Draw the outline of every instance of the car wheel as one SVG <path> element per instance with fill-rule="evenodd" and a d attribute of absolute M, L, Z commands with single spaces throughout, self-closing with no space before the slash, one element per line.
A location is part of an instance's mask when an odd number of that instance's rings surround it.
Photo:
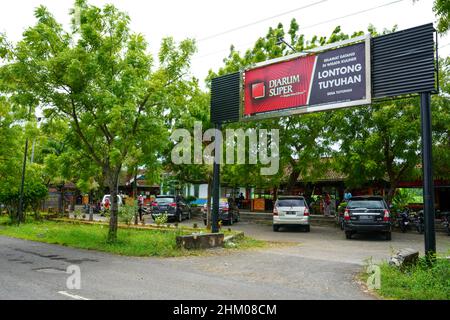
<path fill-rule="evenodd" d="M 306 225 L 308 226 L 305 226 L 304 231 L 306 232 L 310 232 L 310 225 Z"/>
<path fill-rule="evenodd" d="M 351 239 L 352 237 L 352 232 L 348 231 L 345 232 L 346 238 L 347 239 Z"/>
<path fill-rule="evenodd" d="M 391 237 L 391 232 L 386 232 L 385 234 L 385 238 L 387 241 L 391 241 L 392 235 Z"/>
<path fill-rule="evenodd" d="M 181 211 L 178 215 L 178 222 L 182 222 L 183 220 Z"/>
<path fill-rule="evenodd" d="M 275 225 L 273 225 L 273 230 L 274 232 L 278 232 L 279 230 L 279 226 Z"/>

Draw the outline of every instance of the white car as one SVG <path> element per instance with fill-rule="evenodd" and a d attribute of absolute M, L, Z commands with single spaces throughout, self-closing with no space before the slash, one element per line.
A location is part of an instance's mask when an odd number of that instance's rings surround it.
<path fill-rule="evenodd" d="M 108 195 L 104 195 L 102 200 L 101 203 L 101 211 L 104 211 L 105 209 L 105 204 L 107 198 L 110 202 L 110 208 L 112 204 L 111 202 L 111 198 L 110 194 L 106 194 Z M 117 195 L 117 200 L 119 208 L 123 203 L 123 200 L 121 195 Z"/>
<path fill-rule="evenodd" d="M 274 206 L 273 213 L 273 230 L 278 231 L 280 227 L 287 226 L 302 226 L 308 233 L 310 230 L 310 214 L 309 209 L 304 197 L 300 196 L 279 196 Z"/>

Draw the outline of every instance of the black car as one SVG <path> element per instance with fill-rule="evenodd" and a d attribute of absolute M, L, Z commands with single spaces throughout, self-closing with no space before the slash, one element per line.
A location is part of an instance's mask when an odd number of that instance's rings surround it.
<path fill-rule="evenodd" d="M 347 240 L 351 238 L 353 234 L 361 232 L 382 232 L 385 236 L 386 240 L 391 240 L 391 235 L 392 225 L 389 207 L 381 196 L 357 196 L 349 199 L 347 206 L 344 212 L 344 228 Z"/>
<path fill-rule="evenodd" d="M 151 205 L 152 207 L 151 213 L 153 220 L 162 214 L 166 214 L 169 220 L 181 222 L 184 218 L 189 219 L 191 218 L 191 208 L 181 197 L 164 195 L 158 195 Z"/>
<path fill-rule="evenodd" d="M 231 225 L 236 222 L 240 222 L 240 216 L 239 209 L 235 201 L 231 198 L 227 199 L 225 198 L 221 198 L 219 202 L 219 215 L 218 220 L 228 224 Z M 207 225 L 207 205 L 205 204 L 202 209 L 203 213 L 203 216 L 204 224 Z"/>

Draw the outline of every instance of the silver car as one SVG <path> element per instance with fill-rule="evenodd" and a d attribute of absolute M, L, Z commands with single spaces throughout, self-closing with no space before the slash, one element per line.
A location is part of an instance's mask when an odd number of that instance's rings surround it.
<path fill-rule="evenodd" d="M 280 227 L 285 226 L 302 226 L 306 232 L 310 232 L 310 212 L 304 197 L 300 196 L 279 196 L 274 206 L 273 213 L 273 230 L 278 231 Z"/>

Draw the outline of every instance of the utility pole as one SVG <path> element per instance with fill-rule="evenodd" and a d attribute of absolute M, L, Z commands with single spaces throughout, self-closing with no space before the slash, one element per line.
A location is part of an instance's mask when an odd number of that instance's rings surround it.
<path fill-rule="evenodd" d="M 432 261 L 436 251 L 435 226 L 434 194 L 434 189 L 432 169 L 432 146 L 431 123 L 431 95 L 428 91 L 420 94 L 421 123 L 422 129 L 422 156 L 423 178 L 424 217 L 424 224 L 425 230 L 424 235 L 425 239 L 425 253 L 430 262 Z"/>
<path fill-rule="evenodd" d="M 220 164 L 221 154 L 220 154 L 222 142 L 221 135 L 221 123 L 216 123 L 215 142 L 214 140 L 215 148 L 215 152 L 213 170 L 213 204 L 211 222 L 211 229 L 212 233 L 218 233 L 219 231 L 218 225 L 219 209 L 220 187 Z"/>

